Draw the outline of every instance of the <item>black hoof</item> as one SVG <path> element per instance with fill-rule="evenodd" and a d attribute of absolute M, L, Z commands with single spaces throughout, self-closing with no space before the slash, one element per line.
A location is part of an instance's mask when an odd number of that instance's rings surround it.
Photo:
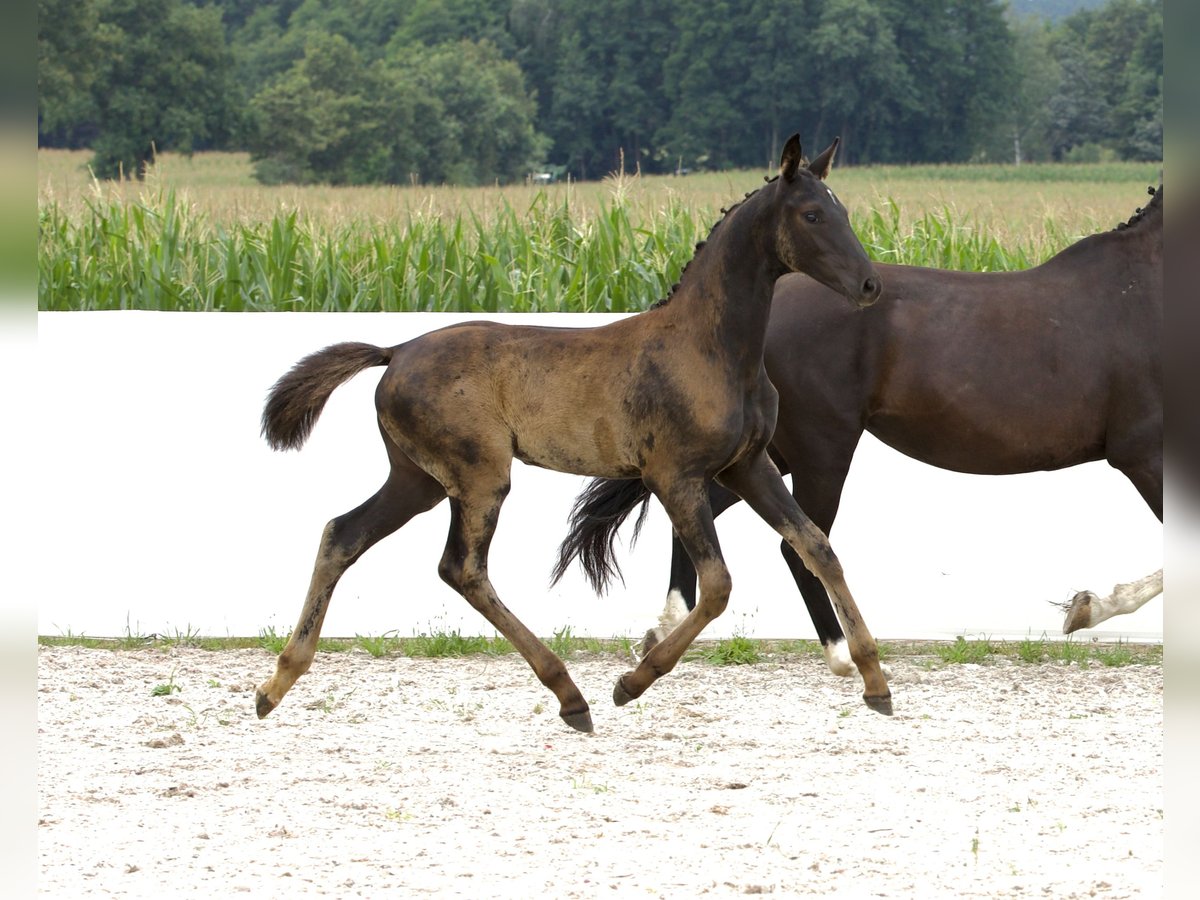
<path fill-rule="evenodd" d="M 620 676 L 616 682 L 613 693 L 613 700 L 615 705 L 619 707 L 624 705 L 636 698 L 627 691 L 624 685 L 624 680 L 625 676 Z"/>
<path fill-rule="evenodd" d="M 589 710 L 585 708 L 583 711 L 572 713 L 561 713 L 560 716 L 567 725 L 580 732 L 587 733 L 592 733 L 594 729 Z"/>
<path fill-rule="evenodd" d="M 891 694 L 880 696 L 868 696 L 864 694 L 863 699 L 867 706 L 876 712 L 886 716 L 893 716 L 893 708 Z"/>
<path fill-rule="evenodd" d="M 258 691 L 256 694 L 256 711 L 258 719 L 264 719 L 277 705 L 271 702 L 265 693 Z"/>

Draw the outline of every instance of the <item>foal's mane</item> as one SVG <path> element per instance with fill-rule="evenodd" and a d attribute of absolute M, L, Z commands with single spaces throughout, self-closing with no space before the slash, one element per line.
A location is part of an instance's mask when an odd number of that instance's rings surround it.
<path fill-rule="evenodd" d="M 653 304 L 649 309 L 656 309 L 669 303 L 679 287 L 688 269 L 697 258 L 705 247 L 712 239 L 718 227 L 728 218 L 730 214 L 769 185 L 778 179 L 780 175 L 776 174 L 772 176 L 764 176 L 765 185 L 745 194 L 742 200 L 735 203 L 727 208 L 722 207 L 720 211 L 722 215 L 711 228 L 707 237 L 696 244 L 693 255 L 681 270 L 679 278 L 670 288 L 666 297 Z M 806 167 L 810 164 L 806 158 L 801 158 L 801 167 Z"/>

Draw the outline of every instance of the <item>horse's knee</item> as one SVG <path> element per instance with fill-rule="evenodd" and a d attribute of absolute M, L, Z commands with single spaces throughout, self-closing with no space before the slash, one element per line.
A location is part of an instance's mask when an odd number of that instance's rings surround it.
<path fill-rule="evenodd" d="M 800 534 L 800 541 L 803 547 L 801 557 L 809 570 L 830 577 L 842 578 L 843 574 L 841 565 L 826 534 L 811 521 L 806 523 Z"/>

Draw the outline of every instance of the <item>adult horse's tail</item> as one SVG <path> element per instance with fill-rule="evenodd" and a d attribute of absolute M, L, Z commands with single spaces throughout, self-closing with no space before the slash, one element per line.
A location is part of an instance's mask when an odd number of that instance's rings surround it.
<path fill-rule="evenodd" d="M 651 492 L 640 479 L 597 479 L 592 480 L 576 499 L 568 519 L 569 531 L 559 548 L 558 559 L 553 569 L 551 585 L 559 581 L 574 558 L 578 559 L 590 583 L 598 594 L 603 592 L 614 576 L 620 577 L 620 570 L 615 558 L 614 543 L 618 529 L 639 502 L 642 507 L 634 527 L 631 545 L 635 542 L 646 517 Z"/>
<path fill-rule="evenodd" d="M 392 349 L 356 342 L 344 342 L 327 347 L 302 359 L 275 383 L 270 392 L 262 414 L 261 433 L 272 448 L 278 450 L 299 449 L 308 437 L 330 395 L 337 387 L 365 369 L 388 364 L 392 356 Z"/>

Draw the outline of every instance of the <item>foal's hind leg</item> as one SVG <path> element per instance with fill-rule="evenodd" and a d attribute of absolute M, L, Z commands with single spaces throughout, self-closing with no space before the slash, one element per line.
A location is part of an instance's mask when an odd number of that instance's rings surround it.
<path fill-rule="evenodd" d="M 487 558 L 502 502 L 509 489 L 507 479 L 490 490 L 481 487 L 479 473 L 472 473 L 470 489 L 451 497 L 451 521 L 447 544 L 438 569 L 443 580 L 458 592 L 517 648 L 542 683 L 553 692 L 560 702 L 560 716 L 567 725 L 581 732 L 592 732 L 593 727 L 588 706 L 560 659 L 508 610 L 498 597 L 488 577 Z"/>
<path fill-rule="evenodd" d="M 311 667 L 323 622 L 333 590 L 342 575 L 367 549 L 402 526 L 415 515 L 431 508 L 445 498 L 445 492 L 439 483 L 415 466 L 389 443 L 389 454 L 392 458 L 392 470 L 384 485 L 374 496 L 352 511 L 330 521 L 324 529 L 308 592 L 299 620 L 278 660 L 275 674 L 258 688 L 256 699 L 256 711 L 260 719 L 269 714 L 293 685 Z"/>
<path fill-rule="evenodd" d="M 739 463 L 719 474 L 720 481 L 738 494 L 769 524 L 778 531 L 811 571 L 821 580 L 838 614 L 848 640 L 851 657 L 864 679 L 864 700 L 869 707 L 885 715 L 892 714 L 891 694 L 879 664 L 877 647 L 846 585 L 842 569 L 825 534 L 810 520 L 787 490 L 777 469 L 763 452 L 749 460 Z"/>

